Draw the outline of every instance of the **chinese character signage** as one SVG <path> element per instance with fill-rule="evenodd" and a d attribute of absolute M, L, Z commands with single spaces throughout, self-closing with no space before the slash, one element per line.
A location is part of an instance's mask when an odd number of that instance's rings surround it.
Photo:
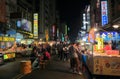
<path fill-rule="evenodd" d="M 38 14 L 36 12 L 34 15 L 34 38 L 37 39 L 38 37 Z"/>
<path fill-rule="evenodd" d="M 100 32 L 101 37 L 103 38 L 105 42 L 107 42 L 112 40 L 115 41 L 113 40 L 120 41 L 120 33 L 114 32 L 115 31 L 111 32 Z"/>
<path fill-rule="evenodd" d="M 94 61 L 94 65 L 93 69 L 94 67 L 93 71 L 94 70 L 93 74 L 100 75 L 107 75 L 116 76 L 120 76 L 120 66 L 119 68 L 120 64 L 120 58 L 118 57 L 111 56 L 113 57 L 107 56 L 108 57 L 104 56 L 95 56 L 93 60 Z"/>
<path fill-rule="evenodd" d="M 46 41 L 50 40 L 49 39 L 49 36 L 48 29 L 46 29 L 45 32 Z"/>
<path fill-rule="evenodd" d="M 108 11 L 107 6 L 107 1 L 101 1 L 101 14 L 102 22 L 102 26 L 106 25 L 107 23 L 108 25 L 108 14 L 107 9 Z"/>
<path fill-rule="evenodd" d="M 15 40 L 15 38 L 13 37 L 0 37 L 0 41 L 5 41 L 5 42 L 9 41 L 10 42 L 14 42 Z"/>

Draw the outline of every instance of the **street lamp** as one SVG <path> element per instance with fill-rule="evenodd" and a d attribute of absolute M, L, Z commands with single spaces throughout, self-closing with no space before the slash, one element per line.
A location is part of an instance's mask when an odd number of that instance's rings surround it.
<path fill-rule="evenodd" d="M 111 26 L 116 29 L 119 28 L 119 25 L 115 24 L 116 25 Z"/>

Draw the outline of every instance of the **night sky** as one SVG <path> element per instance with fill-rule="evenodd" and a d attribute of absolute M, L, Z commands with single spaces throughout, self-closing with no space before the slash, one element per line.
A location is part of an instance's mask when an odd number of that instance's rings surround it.
<path fill-rule="evenodd" d="M 80 20 L 82 19 L 81 14 L 81 13 L 85 7 L 85 5 L 89 4 L 89 2 L 87 2 L 91 0 L 55 0 L 57 1 L 57 10 L 59 11 L 60 19 L 61 22 L 66 22 L 68 26 L 69 28 L 70 26 L 70 31 L 69 36 L 73 38 L 73 37 L 75 38 L 70 40 L 75 40 L 76 37 L 78 32 L 80 29 Z"/>

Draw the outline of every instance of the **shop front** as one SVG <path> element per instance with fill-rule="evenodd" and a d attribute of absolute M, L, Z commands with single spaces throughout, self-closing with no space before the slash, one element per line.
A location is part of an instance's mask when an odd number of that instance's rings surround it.
<path fill-rule="evenodd" d="M 109 35 L 106 35 L 102 33 L 102 36 L 101 34 L 97 35 L 96 36 L 94 44 L 92 41 L 89 45 L 86 46 L 87 52 L 84 54 L 82 54 L 82 60 L 85 62 L 83 62 L 84 64 L 93 76 L 97 75 L 98 76 L 102 76 L 100 75 L 107 76 L 118 76 L 119 78 L 120 74 L 120 51 L 118 47 L 119 44 L 120 46 L 120 40 L 119 38 L 120 34 L 118 33 L 114 33 L 118 35 L 117 36 L 112 33 L 108 32 L 107 34 Z M 114 45 L 113 42 L 111 41 L 115 41 L 117 43 L 116 46 L 114 46 L 116 48 L 113 48 L 113 45 Z"/>
<path fill-rule="evenodd" d="M 15 39 L 16 38 L 12 37 L 1 36 L 0 39 L 0 55 L 1 63 L 3 63 L 3 61 L 13 59 L 15 59 L 15 51 L 16 53 L 15 46 Z"/>

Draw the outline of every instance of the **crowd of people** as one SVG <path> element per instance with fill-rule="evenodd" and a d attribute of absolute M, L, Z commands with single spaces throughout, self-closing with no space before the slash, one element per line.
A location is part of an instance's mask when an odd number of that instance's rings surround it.
<path fill-rule="evenodd" d="M 41 61 L 45 60 L 49 60 L 51 57 L 50 52 L 51 48 L 49 44 L 45 43 L 47 44 L 43 44 L 33 45 L 32 48 L 33 48 L 31 52 L 30 58 L 32 65 L 33 68 L 36 68 L 40 66 L 39 63 Z"/>
<path fill-rule="evenodd" d="M 37 58 L 38 63 L 40 60 L 39 61 L 39 56 L 43 57 L 40 59 L 45 60 L 49 60 L 51 57 L 51 55 L 56 55 L 59 60 L 62 61 L 70 61 L 70 71 L 74 73 L 82 75 L 80 74 L 82 74 L 81 71 L 82 71 L 81 68 L 82 63 L 81 58 L 82 51 L 79 43 L 73 43 L 62 42 L 58 42 L 54 43 L 51 47 L 50 44 L 39 44 L 38 46 L 34 46 L 32 51 L 31 55 L 30 59 L 31 57 L 31 62 L 33 63 L 36 59 Z"/>
<path fill-rule="evenodd" d="M 81 44 L 77 42 L 73 43 L 62 42 L 58 42 L 56 45 L 56 47 L 58 55 L 58 59 L 63 61 L 67 61 L 70 60 L 70 71 L 74 73 L 81 74 L 82 74 L 81 72 L 82 70 L 81 71 L 82 67 L 81 69 L 82 63 L 82 55 L 80 55 L 86 51 L 84 50 L 82 50 L 80 45 Z"/>

